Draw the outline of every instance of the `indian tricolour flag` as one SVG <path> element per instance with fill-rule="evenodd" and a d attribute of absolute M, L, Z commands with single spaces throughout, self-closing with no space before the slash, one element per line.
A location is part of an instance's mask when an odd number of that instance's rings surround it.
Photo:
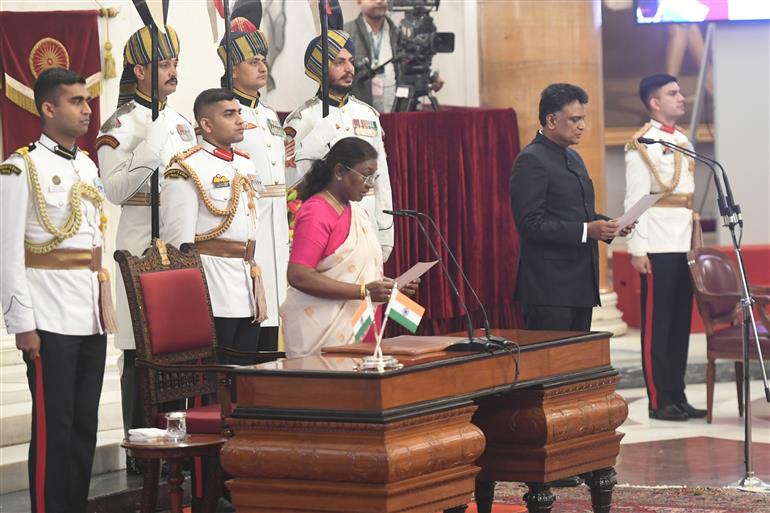
<path fill-rule="evenodd" d="M 352 319 L 352 325 L 355 339 L 358 343 L 363 339 L 367 332 L 374 322 L 374 318 L 368 298 L 366 300 L 362 301 L 359 307 L 356 311 Z"/>
<path fill-rule="evenodd" d="M 386 311 L 386 316 L 391 319 L 397 322 L 413 333 L 415 332 L 426 309 L 421 306 L 399 291 L 394 291 L 388 304 Z"/>

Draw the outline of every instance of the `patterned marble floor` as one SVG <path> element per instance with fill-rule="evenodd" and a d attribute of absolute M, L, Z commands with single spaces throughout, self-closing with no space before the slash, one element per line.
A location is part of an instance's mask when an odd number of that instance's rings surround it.
<path fill-rule="evenodd" d="M 705 420 L 689 420 L 685 422 L 670 422 L 648 419 L 646 394 L 644 388 L 618 390 L 629 403 L 629 417 L 620 430 L 625 433 L 617 466 L 618 482 L 636 485 L 726 486 L 735 482 L 744 475 L 744 421 L 738 415 L 735 383 L 716 383 L 713 422 L 708 425 Z M 770 482 L 770 405 L 766 402 L 760 381 L 752 381 L 752 445 L 753 467 L 755 474 L 766 482 Z M 689 401 L 697 407 L 705 407 L 705 384 L 689 385 L 687 391 Z"/>

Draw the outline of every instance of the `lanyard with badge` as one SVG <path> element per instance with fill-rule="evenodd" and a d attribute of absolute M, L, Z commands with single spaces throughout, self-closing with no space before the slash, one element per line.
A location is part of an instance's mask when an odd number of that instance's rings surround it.
<path fill-rule="evenodd" d="M 373 62 L 372 67 L 376 69 L 379 65 L 379 59 L 381 51 L 383 39 L 383 34 L 386 27 L 383 25 L 378 33 L 376 39 L 374 31 L 369 32 L 372 51 Z M 372 95 L 376 97 L 384 96 L 384 68 L 381 68 L 373 78 L 372 76 Z"/>

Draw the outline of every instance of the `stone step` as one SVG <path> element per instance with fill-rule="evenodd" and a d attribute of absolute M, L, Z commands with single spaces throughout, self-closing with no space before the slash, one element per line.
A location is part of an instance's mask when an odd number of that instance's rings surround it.
<path fill-rule="evenodd" d="M 26 374 L 22 376 L 16 376 L 12 379 L 8 378 L 4 375 L 0 378 L 0 415 L 2 415 L 3 409 L 7 406 L 22 403 L 31 404 L 31 398 L 29 388 L 27 383 Z M 120 378 L 116 368 L 113 372 L 108 369 L 105 373 L 102 390 L 104 392 L 120 389 Z"/>
<path fill-rule="evenodd" d="M 27 465 L 29 443 L 22 443 L 0 448 L 0 491 L 0 495 L 29 488 Z M 97 437 L 97 443 L 92 471 L 92 475 L 104 474 L 125 468 L 125 454 L 120 445 L 124 435 L 122 428 L 100 431 Z M 12 511 L 5 508 L 0 508 L 4 511 Z"/>
<path fill-rule="evenodd" d="M 142 476 L 126 475 L 125 471 L 121 470 L 92 476 L 89 493 L 89 499 L 84 513 L 135 513 L 140 509 L 143 481 Z M 0 511 L 10 513 L 30 513 L 30 506 L 29 491 L 26 489 L 0 495 Z M 169 509 L 168 488 L 164 478 L 160 478 L 157 498 L 157 511 L 160 513 Z M 185 471 L 185 481 L 182 486 L 184 494 L 183 504 L 187 506 L 190 502 L 190 481 L 189 476 Z M 218 507 L 217 511 L 227 511 Z"/>
<path fill-rule="evenodd" d="M 31 436 L 31 402 L 24 402 L 0 406 L 0 447 L 10 446 L 28 442 Z M 99 431 L 122 429 L 122 416 L 120 390 L 102 391 L 99 409 Z"/>

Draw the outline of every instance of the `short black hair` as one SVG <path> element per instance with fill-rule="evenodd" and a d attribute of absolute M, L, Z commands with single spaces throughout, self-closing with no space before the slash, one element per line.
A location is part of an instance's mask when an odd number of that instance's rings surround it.
<path fill-rule="evenodd" d="M 578 86 L 566 83 L 555 83 L 546 87 L 541 94 L 539 106 L 539 119 L 541 126 L 546 126 L 546 116 L 560 111 L 567 105 L 572 103 L 577 100 L 582 104 L 588 104 L 588 95 L 583 89 Z"/>
<path fill-rule="evenodd" d="M 640 81 L 639 88 L 639 96 L 646 109 L 650 109 L 649 103 L 653 96 L 659 91 L 661 87 L 673 82 L 678 82 L 678 80 L 675 76 L 668 74 L 660 73 L 645 77 Z"/>
<path fill-rule="evenodd" d="M 34 98 L 36 107 L 39 115 L 42 116 L 42 103 L 47 102 L 57 104 L 60 94 L 59 86 L 66 85 L 81 84 L 85 85 L 86 81 L 84 77 L 66 68 L 54 67 L 45 70 L 39 75 L 34 85 Z"/>
<path fill-rule="evenodd" d="M 205 107 L 221 101 L 226 101 L 233 100 L 236 98 L 233 91 L 225 88 L 212 88 L 202 91 L 196 98 L 194 102 L 193 111 L 196 122 L 199 122 L 202 115 L 202 112 Z"/>

